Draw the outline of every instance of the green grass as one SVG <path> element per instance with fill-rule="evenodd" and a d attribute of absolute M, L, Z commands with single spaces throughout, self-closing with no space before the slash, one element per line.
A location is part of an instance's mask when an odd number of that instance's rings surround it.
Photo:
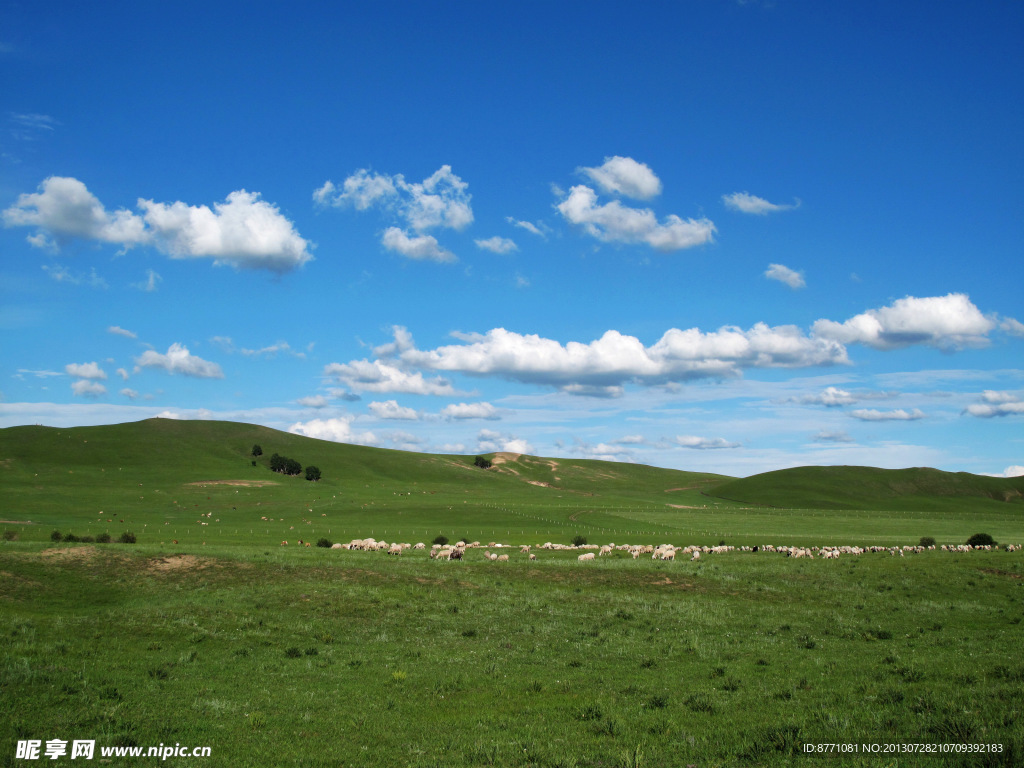
<path fill-rule="evenodd" d="M 1000 742 L 1007 751 L 997 758 L 926 760 L 925 765 L 1017 765 L 1024 752 L 1024 663 L 1017 652 L 1024 637 L 1024 571 L 1019 554 L 933 552 L 902 559 L 879 554 L 836 561 L 795 561 L 768 554 L 730 553 L 692 564 L 614 557 L 583 566 L 572 555 L 542 553 L 538 562 L 485 563 L 478 551 L 463 563 L 432 562 L 423 553 L 397 559 L 378 553 L 221 547 L 189 557 L 147 546 L 39 545 L 13 542 L 0 547 L 0 650 L 0 728 L 7 766 L 18 738 L 94 738 L 104 745 L 208 744 L 214 755 L 195 765 L 568 766 L 787 764 L 807 760 L 798 753 L 805 742 Z"/>
<path fill-rule="evenodd" d="M 807 765 L 802 744 L 820 742 L 1001 743 L 1002 754 L 893 759 L 835 758 L 824 765 L 1020 765 L 1024 760 L 1024 624 L 1024 555 L 1020 552 L 925 553 L 900 558 L 878 553 L 829 561 L 737 552 L 672 563 L 616 555 L 580 565 L 574 553 L 540 552 L 533 563 L 514 549 L 510 563 L 488 563 L 473 549 L 465 562 L 435 563 L 420 551 L 401 556 L 294 546 L 298 539 L 431 541 L 435 536 L 536 544 L 584 535 L 591 543 L 762 544 L 915 544 L 923 534 L 951 544 L 984 530 L 1003 543 L 1024 541 L 1019 504 L 973 495 L 915 511 L 911 493 L 887 497 L 885 507 L 783 509 L 711 497 L 732 478 L 593 461 L 496 456 L 492 470 L 475 468 L 472 456 L 430 456 L 327 443 L 239 423 L 154 421 L 68 430 L 30 427 L 0 430 L 0 661 L 0 765 L 26 765 L 13 757 L 18 739 L 96 739 L 97 746 L 179 744 L 212 747 L 210 759 L 171 758 L 166 764 L 217 766 L 687 766 Z M 266 464 L 274 452 L 320 467 L 325 478 L 316 484 L 271 473 Z M 137 545 L 51 543 L 54 530 L 79 536 L 136 532 Z M 255 442 L 265 451 L 254 467 L 249 452 Z M 984 487 L 968 475 L 958 486 Z"/>

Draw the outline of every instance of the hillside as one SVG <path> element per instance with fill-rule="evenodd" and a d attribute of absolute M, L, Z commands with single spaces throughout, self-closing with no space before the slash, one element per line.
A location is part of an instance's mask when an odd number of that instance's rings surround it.
<path fill-rule="evenodd" d="M 1024 513 L 1024 477 L 998 478 L 962 473 L 951 473 L 928 468 L 914 468 L 894 470 L 852 466 L 816 467 L 784 469 L 725 482 L 706 492 L 715 498 L 769 507 L 798 509 L 942 511 L 963 508 L 1017 509 Z"/>

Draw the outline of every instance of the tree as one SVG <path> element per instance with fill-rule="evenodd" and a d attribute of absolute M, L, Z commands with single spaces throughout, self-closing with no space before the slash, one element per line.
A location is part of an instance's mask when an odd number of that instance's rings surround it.
<path fill-rule="evenodd" d="M 261 446 L 257 444 L 254 444 L 251 451 L 251 455 L 254 457 L 258 457 L 262 455 L 263 452 Z"/>
<path fill-rule="evenodd" d="M 321 472 L 318 467 L 311 465 L 306 467 L 306 472 L 305 476 L 307 481 L 319 481 L 321 478 Z"/>
<path fill-rule="evenodd" d="M 581 535 L 577 535 L 572 538 L 572 544 L 577 547 L 583 546 L 587 544 L 587 538 Z"/>
<path fill-rule="evenodd" d="M 474 462 L 475 466 L 484 469 L 489 469 L 492 465 L 491 461 L 482 456 L 477 456 Z"/>
<path fill-rule="evenodd" d="M 270 469 L 275 472 L 283 472 L 286 460 L 285 458 L 274 452 L 270 459 Z"/>
<path fill-rule="evenodd" d="M 987 546 L 994 546 L 996 543 L 992 536 L 986 533 L 979 533 L 971 536 L 966 543 L 972 547 Z"/>

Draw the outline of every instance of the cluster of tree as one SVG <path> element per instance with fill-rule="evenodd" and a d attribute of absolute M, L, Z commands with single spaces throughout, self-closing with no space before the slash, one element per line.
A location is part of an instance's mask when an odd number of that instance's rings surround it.
<path fill-rule="evenodd" d="M 488 469 L 492 466 L 492 462 L 483 456 L 477 456 L 474 462 L 475 466 L 484 469 Z"/>
<path fill-rule="evenodd" d="M 303 470 L 302 465 L 296 460 L 274 453 L 270 459 L 270 469 L 275 472 L 293 476 L 302 474 Z M 321 479 L 321 472 L 317 466 L 310 465 L 305 468 L 305 476 L 306 480 L 315 482 Z M 252 447 L 251 456 L 257 457 L 263 454 L 262 447 L 257 444 Z"/>

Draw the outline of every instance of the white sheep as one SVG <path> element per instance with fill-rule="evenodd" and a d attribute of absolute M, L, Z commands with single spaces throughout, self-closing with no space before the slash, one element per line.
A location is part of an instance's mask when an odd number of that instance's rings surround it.
<path fill-rule="evenodd" d="M 589 552 L 578 556 L 578 561 L 581 562 L 593 560 L 595 559 L 595 555 L 593 552 Z"/>

